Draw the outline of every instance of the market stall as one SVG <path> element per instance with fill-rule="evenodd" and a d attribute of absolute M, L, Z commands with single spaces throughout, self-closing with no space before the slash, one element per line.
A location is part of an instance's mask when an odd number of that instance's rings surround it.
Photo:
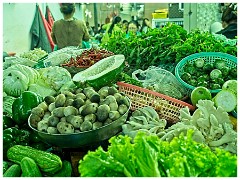
<path fill-rule="evenodd" d="M 10 177 L 237 177 L 237 43 L 236 39 L 231 40 L 224 37 L 197 30 L 188 33 L 184 28 L 176 24 L 167 23 L 163 28 L 150 30 L 142 35 L 126 38 L 122 33 L 116 38 L 110 38 L 109 42 L 85 49 L 71 46 L 48 53 L 39 48 L 4 59 L 3 68 L 3 177 Z"/>

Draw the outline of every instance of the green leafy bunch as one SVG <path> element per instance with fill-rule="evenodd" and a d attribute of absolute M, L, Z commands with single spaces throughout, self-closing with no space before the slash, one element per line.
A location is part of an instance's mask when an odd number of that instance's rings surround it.
<path fill-rule="evenodd" d="M 139 132 L 132 141 L 130 137 L 121 135 L 113 137 L 109 140 L 110 144 L 106 152 L 100 147 L 94 152 L 89 151 L 87 155 L 84 156 L 83 160 L 80 160 L 78 169 L 81 176 L 84 177 L 233 177 L 237 176 L 237 156 L 219 148 L 215 153 L 206 145 L 193 141 L 192 138 L 193 131 L 189 130 L 186 135 L 182 134 L 178 137 L 173 138 L 172 142 L 162 141 L 155 135 L 147 135 L 143 132 Z"/>
<path fill-rule="evenodd" d="M 124 69 L 128 74 L 137 69 L 141 69 L 145 70 L 150 66 L 159 66 L 166 65 L 170 64 L 175 67 L 178 62 L 185 57 L 192 54 L 202 52 L 220 52 L 227 53 L 232 55 L 237 56 L 237 46 L 232 43 L 227 43 L 223 38 L 219 38 L 208 32 L 203 32 L 198 29 L 194 30 L 189 33 L 182 27 L 178 25 L 172 23 L 168 23 L 162 28 L 157 28 L 151 29 L 146 33 L 142 33 L 141 35 L 133 36 L 126 38 L 126 34 L 122 33 L 119 34 L 110 39 L 107 43 L 102 44 L 99 46 L 117 54 L 123 54 L 125 58 L 129 65 L 129 67 Z"/>
<path fill-rule="evenodd" d="M 101 44 L 101 47 L 113 52 L 116 54 L 123 54 L 125 57 L 130 67 L 130 68 L 137 69 L 141 68 L 142 69 L 146 69 L 150 66 L 157 66 L 164 63 L 171 63 L 175 62 L 175 52 L 172 52 L 170 47 L 177 43 L 182 42 L 186 39 L 187 33 L 181 26 L 174 24 L 168 23 L 166 26 L 160 29 L 154 28 L 156 29 L 151 29 L 146 33 L 142 33 L 141 35 L 135 36 L 134 35 L 126 38 L 126 34 L 120 34 L 111 38 L 107 43 Z"/>

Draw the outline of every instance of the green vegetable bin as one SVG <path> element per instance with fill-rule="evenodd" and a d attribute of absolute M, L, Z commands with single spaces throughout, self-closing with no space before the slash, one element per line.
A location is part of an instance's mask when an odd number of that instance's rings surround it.
<path fill-rule="evenodd" d="M 226 53 L 218 52 L 199 52 L 201 53 L 196 53 L 188 56 L 184 58 L 176 65 L 175 70 L 175 75 L 178 81 L 185 87 L 186 87 L 188 95 L 190 95 L 192 91 L 195 87 L 187 83 L 181 79 L 181 76 L 184 72 L 184 68 L 187 63 L 193 64 L 196 59 L 201 58 L 207 63 L 213 64 L 216 60 L 223 60 L 226 62 L 226 66 L 230 68 L 238 67 L 237 66 L 237 59 L 236 57 Z M 213 93 L 217 93 L 222 89 L 217 89 L 211 90 L 210 88 L 210 92 Z"/>

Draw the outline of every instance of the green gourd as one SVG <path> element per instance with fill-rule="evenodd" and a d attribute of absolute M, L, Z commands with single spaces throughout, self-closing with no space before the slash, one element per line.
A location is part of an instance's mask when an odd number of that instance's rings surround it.
<path fill-rule="evenodd" d="M 39 150 L 33 148 L 29 146 L 17 145 L 12 146 L 14 147 L 9 148 L 7 152 L 7 156 L 9 160 L 14 162 L 20 164 L 22 160 L 24 157 L 28 157 L 34 160 L 40 169 L 41 171 L 51 173 L 53 174 L 60 170 L 62 167 L 62 162 L 59 156 L 56 155 L 52 153 Z"/>
<path fill-rule="evenodd" d="M 21 173 L 21 169 L 20 165 L 16 164 L 13 164 L 13 165 L 9 167 L 3 175 L 3 177 L 20 177 Z"/>
<path fill-rule="evenodd" d="M 60 169 L 56 174 L 55 173 L 53 177 L 71 177 L 72 173 L 72 167 L 70 162 L 66 160 L 63 160 L 62 167 L 61 171 Z"/>
<path fill-rule="evenodd" d="M 24 157 L 21 161 L 20 165 L 22 170 L 22 174 L 21 177 L 42 177 L 42 175 L 40 171 L 38 166 L 37 165 L 34 160 L 28 157 Z"/>

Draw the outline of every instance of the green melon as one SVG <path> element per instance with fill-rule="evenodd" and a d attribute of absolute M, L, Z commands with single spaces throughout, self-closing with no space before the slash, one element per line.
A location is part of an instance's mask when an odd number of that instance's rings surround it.
<path fill-rule="evenodd" d="M 73 76 L 73 81 L 77 83 L 82 84 L 88 85 L 96 89 L 100 89 L 101 87 L 106 86 L 115 81 L 117 75 L 121 73 L 123 71 L 125 64 L 125 59 L 124 55 L 115 55 L 103 59 L 99 61 L 90 67 L 78 73 Z"/>

